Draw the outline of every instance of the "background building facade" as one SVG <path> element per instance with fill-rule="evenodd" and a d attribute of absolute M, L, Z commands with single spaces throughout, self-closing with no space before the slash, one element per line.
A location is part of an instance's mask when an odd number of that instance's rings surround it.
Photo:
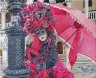
<path fill-rule="evenodd" d="M 72 0 L 71 4 L 72 6 L 72 8 L 80 10 L 80 11 L 84 12 L 85 8 L 85 0 Z M 89 11 L 95 11 L 96 9 L 96 0 L 88 0 L 89 5 L 88 9 L 89 7 Z"/>

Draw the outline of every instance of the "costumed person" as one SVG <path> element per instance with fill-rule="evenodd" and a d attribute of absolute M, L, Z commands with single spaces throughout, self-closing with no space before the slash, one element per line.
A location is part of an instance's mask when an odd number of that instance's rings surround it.
<path fill-rule="evenodd" d="M 65 0 L 64 0 L 63 5 L 66 6 L 67 6 L 67 4 Z"/>
<path fill-rule="evenodd" d="M 26 49 L 27 57 L 27 61 L 24 62 L 24 66 L 25 64 L 28 68 L 29 66 L 30 72 L 27 78 L 74 78 L 73 74 L 67 70 L 60 58 L 58 56 L 57 48 L 56 43 L 56 39 L 53 26 L 55 25 L 55 20 L 54 22 L 53 16 L 50 10 L 50 7 L 49 6 L 38 1 L 37 3 L 30 5 L 28 5 L 25 7 L 20 11 L 21 17 L 19 21 L 20 21 L 20 26 L 25 34 L 29 36 L 29 43 L 27 45 Z M 32 40 L 32 41 L 30 40 L 31 38 Z"/>

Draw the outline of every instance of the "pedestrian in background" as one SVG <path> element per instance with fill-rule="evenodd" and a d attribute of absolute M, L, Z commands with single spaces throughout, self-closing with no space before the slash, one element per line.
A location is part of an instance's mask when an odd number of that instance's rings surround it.
<path fill-rule="evenodd" d="M 67 4 L 65 0 L 64 0 L 63 5 L 63 6 L 67 6 Z"/>
<path fill-rule="evenodd" d="M 2 49 L 0 47 L 0 62 L 2 62 Z"/>

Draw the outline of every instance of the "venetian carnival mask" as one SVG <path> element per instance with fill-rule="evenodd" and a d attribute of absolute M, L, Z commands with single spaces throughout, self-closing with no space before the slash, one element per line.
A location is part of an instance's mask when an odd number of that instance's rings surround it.
<path fill-rule="evenodd" d="M 39 40 L 41 41 L 45 41 L 47 38 L 47 34 L 46 29 L 42 28 L 36 31 L 36 35 L 37 35 Z"/>

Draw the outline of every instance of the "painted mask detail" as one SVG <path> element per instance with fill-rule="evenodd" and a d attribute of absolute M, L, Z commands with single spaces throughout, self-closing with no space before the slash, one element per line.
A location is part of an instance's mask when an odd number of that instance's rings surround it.
<path fill-rule="evenodd" d="M 45 41 L 47 38 L 47 34 L 46 29 L 42 28 L 36 31 L 36 35 L 37 35 L 39 40 L 41 41 Z"/>

